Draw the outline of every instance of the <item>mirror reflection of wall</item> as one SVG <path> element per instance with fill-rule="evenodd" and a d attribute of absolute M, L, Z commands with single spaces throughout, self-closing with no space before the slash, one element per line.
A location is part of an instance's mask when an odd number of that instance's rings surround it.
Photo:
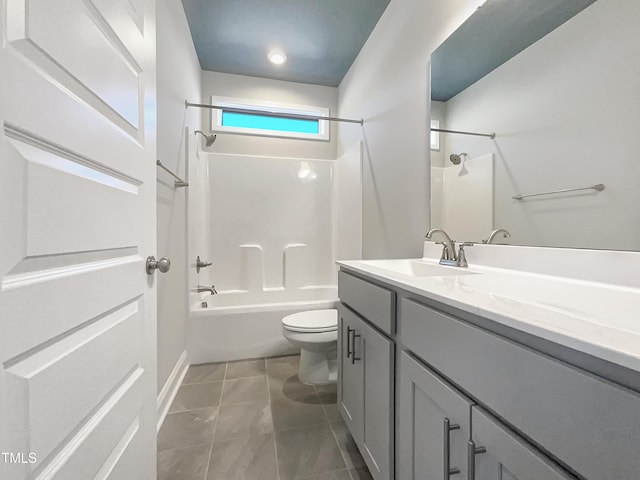
<path fill-rule="evenodd" d="M 442 167 L 431 166 L 432 196 L 431 212 L 433 225 L 439 225 L 456 241 L 476 240 L 484 238 L 493 230 L 494 218 L 494 192 L 493 188 L 494 168 L 494 154 L 489 154 L 476 157 L 472 157 L 464 151 L 459 154 L 451 154 L 448 159 L 449 164 Z M 465 212 L 461 216 L 458 212 Z"/>
<path fill-rule="evenodd" d="M 494 191 L 493 227 L 509 229 L 512 244 L 632 250 L 640 250 L 640 215 L 637 210 L 640 200 L 640 105 L 640 3 L 636 0 L 597 0 L 560 26 L 446 102 L 432 102 L 432 118 L 440 121 L 440 128 L 481 132 L 496 132 L 496 139 L 441 133 L 439 151 L 432 151 L 432 226 L 447 229 L 446 209 L 463 226 L 476 222 L 478 214 L 470 201 L 459 205 L 460 194 L 448 194 L 445 176 L 436 171 L 452 168 L 449 157 L 453 153 L 468 152 L 471 162 L 490 154 L 495 156 L 494 176 L 488 179 L 485 191 Z M 584 191 L 514 200 L 512 195 L 551 191 L 601 183 L 606 185 L 604 192 Z M 490 229 L 483 233 L 450 234 L 460 240 L 482 241 L 489 235 Z M 507 9 L 510 2 L 489 0 L 467 23 L 488 5 Z"/>

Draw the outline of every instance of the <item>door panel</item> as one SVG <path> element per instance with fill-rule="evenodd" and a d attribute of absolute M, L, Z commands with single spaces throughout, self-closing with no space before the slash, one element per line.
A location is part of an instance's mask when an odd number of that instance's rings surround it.
<path fill-rule="evenodd" d="M 363 410 L 363 433 L 362 442 L 364 449 L 363 453 L 375 480 L 392 478 L 393 452 L 393 380 L 394 350 L 392 341 L 386 338 L 364 322 L 361 322 L 360 332 L 362 340 L 361 346 L 356 348 L 356 358 L 360 358 L 363 368 L 364 383 Z"/>
<path fill-rule="evenodd" d="M 5 0 L 0 20 L 4 41 L 0 54 L 0 314 L 0 451 L 27 458 L 34 453 L 36 462 L 0 461 L 0 476 L 3 480 L 112 478 L 153 479 L 155 475 L 156 315 L 155 280 L 145 274 L 145 256 L 155 253 L 155 0 Z"/>
<path fill-rule="evenodd" d="M 351 353 L 354 346 L 361 351 L 359 347 L 361 347 L 360 338 L 353 339 L 353 334 L 360 331 L 360 319 L 340 303 L 338 310 L 339 314 L 339 353 L 338 357 L 339 367 L 339 409 L 345 422 L 356 440 L 363 437 L 363 419 L 364 385 L 362 365 L 362 361 L 354 361 Z"/>
<path fill-rule="evenodd" d="M 140 182 L 97 165 L 91 165 L 88 159 L 80 163 L 61 152 L 52 152 L 54 147 L 34 138 L 29 138 L 24 134 L 21 141 L 15 138 L 19 132 L 7 131 L 8 154 L 5 161 L 23 164 L 23 180 L 28 186 L 23 213 L 25 222 L 25 255 L 29 258 L 38 256 L 119 248 L 135 245 L 136 239 L 140 237 L 144 224 L 138 220 L 143 217 L 142 206 L 138 200 L 140 193 Z M 56 195 L 42 195 L 55 186 Z M 131 215 L 123 215 L 122 211 L 130 211 Z M 75 228 L 80 223 L 83 229 Z"/>
<path fill-rule="evenodd" d="M 446 435 L 449 441 L 449 467 L 460 469 L 459 473 L 450 475 L 451 479 L 466 479 L 467 441 L 470 431 L 470 407 L 472 403 L 411 357 L 405 352 L 401 352 L 399 356 L 398 373 L 399 379 L 397 397 L 397 407 L 398 428 L 396 433 L 397 465 L 397 478 L 404 480 L 443 480 L 445 473 L 445 464 L 444 460 Z M 455 430 L 445 431 L 445 419 L 451 427 L 459 426 Z"/>
<path fill-rule="evenodd" d="M 9 443 L 16 442 L 16 446 L 27 444 L 40 455 L 47 457 L 84 418 L 99 407 L 103 400 L 108 399 L 113 386 L 119 386 L 139 371 L 135 342 L 139 341 L 142 325 L 140 302 L 136 301 L 91 324 L 80 331 L 69 335 L 13 364 L 5 364 L 7 376 L 5 385 L 7 390 L 17 392 L 10 399 L 9 411 L 16 412 L 9 420 L 17 428 Z M 73 372 L 73 382 L 60 381 L 66 378 L 69 372 Z M 119 355 L 113 355 L 114 344 L 118 346 Z M 57 415 L 50 415 L 53 410 Z"/>
<path fill-rule="evenodd" d="M 142 61 L 148 44 L 139 30 L 136 35 L 127 25 L 135 26 L 135 12 L 131 9 L 122 9 L 118 12 L 106 7 L 104 2 L 94 2 L 90 0 L 7 0 L 7 38 L 10 48 L 19 54 L 18 58 L 49 76 L 52 80 L 89 104 L 119 126 L 136 136 L 144 122 L 143 103 L 141 95 L 145 91 L 142 79 L 143 68 L 138 60 Z M 66 28 L 55 28 L 62 25 Z"/>

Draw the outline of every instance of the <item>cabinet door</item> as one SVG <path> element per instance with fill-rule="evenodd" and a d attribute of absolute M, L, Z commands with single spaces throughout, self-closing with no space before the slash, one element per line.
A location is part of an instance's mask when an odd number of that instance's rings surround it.
<path fill-rule="evenodd" d="M 348 428 L 356 440 L 362 439 L 364 427 L 363 428 L 364 381 L 362 361 L 357 361 L 352 352 L 354 348 L 361 338 L 355 337 L 361 329 L 359 318 L 341 303 L 338 308 L 339 323 L 338 338 L 338 403 L 340 412 Z"/>
<path fill-rule="evenodd" d="M 355 351 L 354 352 L 356 364 L 362 363 L 363 385 L 363 428 L 360 449 L 372 475 L 375 480 L 387 480 L 393 477 L 393 395 L 394 349 L 393 342 L 363 321 L 360 321 L 360 327 L 356 333 Z"/>
<path fill-rule="evenodd" d="M 407 352 L 401 352 L 398 356 L 398 381 L 396 409 L 397 426 L 396 437 L 396 466 L 397 478 L 402 480 L 467 480 L 467 465 L 466 446 L 470 433 L 470 409 L 472 402 L 459 393 L 428 369 L 416 361 Z"/>
<path fill-rule="evenodd" d="M 496 419 L 479 407 L 472 407 L 472 426 L 473 434 L 467 445 L 469 480 L 576 480 L 573 476 L 566 473 L 540 452 L 510 431 Z"/>

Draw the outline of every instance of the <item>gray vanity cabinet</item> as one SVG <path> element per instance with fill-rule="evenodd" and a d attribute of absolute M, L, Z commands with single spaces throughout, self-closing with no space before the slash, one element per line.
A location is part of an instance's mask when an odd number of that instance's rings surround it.
<path fill-rule="evenodd" d="M 343 305 L 339 305 L 339 325 L 340 333 L 338 363 L 339 372 L 338 393 L 339 409 L 358 446 L 361 453 L 375 480 L 390 480 L 393 464 L 393 359 L 394 351 L 393 342 L 380 333 L 367 322 Z"/>
<path fill-rule="evenodd" d="M 467 445 L 468 465 L 468 480 L 575 480 L 575 478 L 561 470 L 535 449 L 527 444 L 479 406 L 473 406 L 471 420 L 473 434 Z"/>
<path fill-rule="evenodd" d="M 446 381 L 414 359 L 406 352 L 400 352 L 398 362 L 398 380 L 396 411 L 397 424 L 396 437 L 397 458 L 396 476 L 398 480 L 574 480 L 576 478 L 565 473 L 533 447 L 526 443 L 500 422 L 458 391 Z"/>
<path fill-rule="evenodd" d="M 375 278 L 369 282 L 359 275 L 341 271 L 339 279 L 339 408 L 375 480 L 576 480 L 640 480 L 640 393 L 585 369 L 540 351 L 537 340 L 527 344 L 487 328 L 488 321 L 470 314 L 459 315 L 431 299 L 388 287 Z"/>
<path fill-rule="evenodd" d="M 406 351 L 398 354 L 398 382 L 396 394 L 396 416 L 397 420 L 396 439 L 396 478 L 400 480 L 463 480 L 467 478 L 467 442 L 470 437 L 470 408 L 473 403 L 411 357 Z"/>
<path fill-rule="evenodd" d="M 409 299 L 402 298 L 399 303 L 398 337 L 401 344 L 442 375 L 511 427 L 586 479 L 593 480 L 640 480 L 640 395 L 611 382 L 460 319 Z"/>

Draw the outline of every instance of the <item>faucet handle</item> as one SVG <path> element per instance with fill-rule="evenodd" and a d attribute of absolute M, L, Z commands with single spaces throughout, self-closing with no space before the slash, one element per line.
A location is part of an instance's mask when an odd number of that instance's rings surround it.
<path fill-rule="evenodd" d="M 212 266 L 212 262 L 208 262 L 204 261 L 201 260 L 200 256 L 197 256 L 196 263 L 196 270 L 198 274 L 200 271 L 200 269 Z"/>
<path fill-rule="evenodd" d="M 441 261 L 450 259 L 448 257 L 448 252 L 446 246 L 447 245 L 443 242 L 437 242 L 435 243 L 443 246 L 443 248 L 440 260 Z"/>
<path fill-rule="evenodd" d="M 466 259 L 465 250 L 464 252 L 464 247 L 472 247 L 474 244 L 470 242 L 464 242 L 459 245 L 459 249 L 458 256 L 456 264 L 457 267 L 464 267 L 462 268 L 468 267 L 468 263 Z"/>

